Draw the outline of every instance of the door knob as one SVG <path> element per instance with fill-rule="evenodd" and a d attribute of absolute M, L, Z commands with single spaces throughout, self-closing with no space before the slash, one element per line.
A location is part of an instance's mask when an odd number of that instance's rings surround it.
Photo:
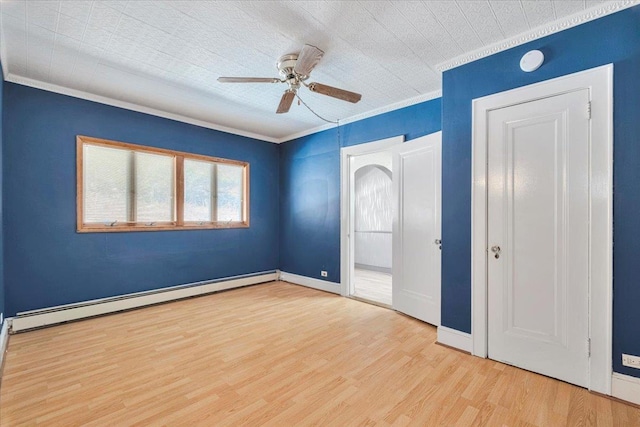
<path fill-rule="evenodd" d="M 440 239 L 435 239 L 434 242 L 434 244 L 438 245 L 440 250 L 442 249 L 442 240 Z"/>
<path fill-rule="evenodd" d="M 501 247 L 496 245 L 491 247 L 491 251 L 496 255 L 494 255 L 497 260 L 500 257 Z"/>

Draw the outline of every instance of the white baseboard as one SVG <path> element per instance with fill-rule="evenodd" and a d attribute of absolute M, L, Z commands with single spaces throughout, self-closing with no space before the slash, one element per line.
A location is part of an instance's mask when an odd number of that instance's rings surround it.
<path fill-rule="evenodd" d="M 471 353 L 472 349 L 472 339 L 471 334 L 466 333 L 443 326 L 439 326 L 437 329 L 437 342 L 463 351 Z"/>
<path fill-rule="evenodd" d="M 0 377 L 1 375 L 4 358 L 7 348 L 9 336 L 9 325 L 10 321 L 7 317 L 0 325 Z"/>
<path fill-rule="evenodd" d="M 18 313 L 16 317 L 12 318 L 12 325 L 11 332 L 16 332 L 69 321 L 155 304 L 180 299 L 256 284 L 277 280 L 279 274 L 275 272 L 258 273 L 253 275 L 237 276 L 211 281 L 199 282 L 151 291 L 129 294 L 117 297 L 101 299 L 31 311 Z"/>
<path fill-rule="evenodd" d="M 295 284 L 301 285 L 320 290 L 337 294 L 340 294 L 341 287 L 339 283 L 331 282 L 308 277 L 285 272 L 280 272 L 280 280 L 288 282 Z"/>
<path fill-rule="evenodd" d="M 612 373 L 612 396 L 616 398 L 640 405 L 640 378 L 639 378 L 617 373 Z"/>

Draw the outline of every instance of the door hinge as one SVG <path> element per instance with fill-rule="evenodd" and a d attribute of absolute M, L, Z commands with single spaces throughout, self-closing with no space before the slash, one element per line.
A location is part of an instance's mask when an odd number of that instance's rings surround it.
<path fill-rule="evenodd" d="M 588 357 L 592 356 L 591 355 L 591 340 L 589 337 L 587 341 L 588 347 Z"/>
<path fill-rule="evenodd" d="M 589 101 L 587 105 L 587 116 L 588 120 L 590 120 L 592 116 L 592 114 L 591 101 Z"/>

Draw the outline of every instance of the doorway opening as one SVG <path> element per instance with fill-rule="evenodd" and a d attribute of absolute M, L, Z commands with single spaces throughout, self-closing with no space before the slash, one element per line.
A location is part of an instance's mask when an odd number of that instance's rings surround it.
<path fill-rule="evenodd" d="M 342 295 L 389 308 L 393 307 L 392 298 L 393 277 L 392 268 L 393 252 L 392 231 L 394 210 L 393 185 L 392 148 L 404 142 L 403 136 L 386 139 L 343 148 L 341 152 L 342 183 L 341 198 L 341 251 L 342 255 L 341 268 Z"/>
<path fill-rule="evenodd" d="M 440 325 L 441 193 L 441 132 L 436 132 L 405 142 L 403 136 L 344 148 L 341 152 L 341 295 L 350 297 L 390 308 L 436 326 Z"/>
<path fill-rule="evenodd" d="M 387 306 L 392 306 L 392 239 L 393 205 L 391 159 L 391 154 L 388 150 L 381 152 L 352 157 L 351 161 L 355 169 L 353 186 L 354 190 L 354 212 L 353 216 L 354 256 L 353 296 L 362 299 Z"/>

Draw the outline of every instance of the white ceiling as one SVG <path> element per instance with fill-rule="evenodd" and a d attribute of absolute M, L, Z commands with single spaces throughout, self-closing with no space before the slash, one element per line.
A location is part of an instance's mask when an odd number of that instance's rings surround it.
<path fill-rule="evenodd" d="M 306 42 L 325 50 L 325 56 L 313 72 L 310 80 L 362 93 L 362 102 L 352 104 L 301 89 L 300 95 L 317 113 L 331 120 L 359 117 L 436 96 L 442 85 L 439 70 L 530 39 L 628 6 L 635 2 L 570 1 L 308 1 L 60 1 L 2 0 L 0 7 L 2 31 L 2 58 L 6 79 L 144 111 L 154 111 L 160 114 L 277 142 L 326 124 L 301 105 L 294 104 L 288 114 L 275 115 L 285 84 L 221 84 L 215 80 L 220 76 L 278 77 L 274 61 L 283 54 L 298 51 Z"/>

